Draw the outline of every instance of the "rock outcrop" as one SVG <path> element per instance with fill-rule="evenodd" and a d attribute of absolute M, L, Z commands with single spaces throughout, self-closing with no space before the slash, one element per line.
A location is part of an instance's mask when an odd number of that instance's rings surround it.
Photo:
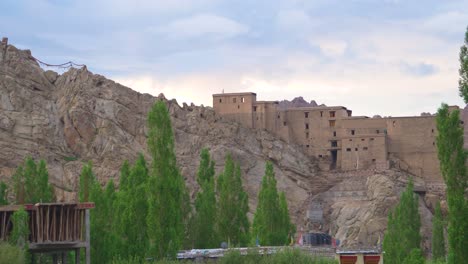
<path fill-rule="evenodd" d="M 95 174 L 103 184 L 112 178 L 118 183 L 119 168 L 124 160 L 134 161 L 138 153 L 142 153 L 150 160 L 146 147 L 146 114 L 156 100 L 163 100 L 167 105 L 172 119 L 176 143 L 176 153 L 179 166 L 193 197 L 198 187 L 195 180 L 200 150 L 205 147 L 209 148 L 216 163 L 216 171 L 220 172 L 224 164 L 224 158 L 228 151 L 241 166 L 245 186 L 249 195 L 249 205 L 252 214 L 256 206 L 258 192 L 266 161 L 273 161 L 279 189 L 286 193 L 294 221 L 305 231 L 309 228 L 306 213 L 312 203 L 319 201 L 323 204 L 324 221 L 319 231 L 329 232 L 341 239 L 345 246 L 375 245 L 385 229 L 387 211 L 396 201 L 408 175 L 396 171 L 370 172 L 363 175 L 354 175 L 350 173 L 325 173 L 320 171 L 315 160 L 302 152 L 301 148 L 282 141 L 266 131 L 248 129 L 236 123 L 222 119 L 211 108 L 185 104 L 179 105 L 176 100 L 167 100 L 162 94 L 157 97 L 137 92 L 89 71 L 84 67 L 80 69 L 72 68 L 61 75 L 51 71 L 44 71 L 34 59 L 29 51 L 18 50 L 14 46 L 1 44 L 0 52 L 0 180 L 10 181 L 16 167 L 29 155 L 36 159 L 45 159 L 48 165 L 50 180 L 55 187 L 58 199 L 64 201 L 75 199 L 80 171 L 85 161 L 92 161 Z M 421 199 L 421 211 L 430 216 L 425 200 Z"/>

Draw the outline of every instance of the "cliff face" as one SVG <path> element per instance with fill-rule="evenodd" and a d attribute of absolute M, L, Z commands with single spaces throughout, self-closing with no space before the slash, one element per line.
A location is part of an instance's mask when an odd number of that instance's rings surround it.
<path fill-rule="evenodd" d="M 216 163 L 217 174 L 222 170 L 226 153 L 230 152 L 235 160 L 240 163 L 252 213 L 256 206 L 258 192 L 266 161 L 271 160 L 274 165 L 279 190 L 285 191 L 290 207 L 290 211 L 300 230 L 317 229 L 334 234 L 347 245 L 375 245 L 385 229 L 388 210 L 396 201 L 402 187 L 391 187 L 391 193 L 382 190 L 382 185 L 377 183 L 384 178 L 387 186 L 398 186 L 399 179 L 406 180 L 408 175 L 399 173 L 397 178 L 393 177 L 396 172 L 389 171 L 358 176 L 320 172 L 314 160 L 306 155 L 296 146 L 287 144 L 265 131 L 252 130 L 222 119 L 211 108 L 184 104 L 180 106 L 175 100 L 166 100 L 162 94 L 157 98 L 147 94 L 141 94 L 99 75 L 93 74 L 85 68 L 71 69 L 62 75 L 49 71 L 43 71 L 32 57 L 29 51 L 21 51 L 10 45 L 0 45 L 0 179 L 10 181 L 16 167 L 29 155 L 36 159 L 45 159 L 48 165 L 50 180 L 55 187 L 58 200 L 74 200 L 83 161 L 92 160 L 95 174 L 102 183 L 112 178 L 117 182 L 121 164 L 126 159 L 133 162 L 140 151 L 150 160 L 146 147 L 146 114 L 156 99 L 164 100 L 168 106 L 172 119 L 176 142 L 176 152 L 179 166 L 193 197 L 197 187 L 195 178 L 201 148 L 209 147 Z M 305 217 L 310 205 L 319 201 L 323 204 L 324 223 L 321 228 L 313 227 Z M 357 186 L 360 199 L 341 195 L 342 189 Z M 422 198 L 421 211 L 430 217 L 426 204 Z"/>

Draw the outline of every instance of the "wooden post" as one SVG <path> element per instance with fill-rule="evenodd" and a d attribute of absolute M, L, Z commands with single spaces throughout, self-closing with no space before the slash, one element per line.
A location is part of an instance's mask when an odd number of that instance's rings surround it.
<path fill-rule="evenodd" d="M 77 249 L 75 249 L 75 264 L 80 264 L 80 251 L 81 249 L 79 248 Z"/>
<path fill-rule="evenodd" d="M 90 214 L 89 209 L 85 209 L 85 225 L 86 231 L 85 229 L 86 235 L 86 264 L 91 264 L 90 257 L 90 219 Z"/>

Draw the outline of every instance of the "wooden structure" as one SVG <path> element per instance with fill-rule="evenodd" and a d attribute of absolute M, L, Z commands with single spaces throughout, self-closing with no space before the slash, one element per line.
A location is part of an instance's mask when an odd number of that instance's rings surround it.
<path fill-rule="evenodd" d="M 57 263 L 58 258 L 62 258 L 62 263 L 66 263 L 67 251 L 75 251 L 76 263 L 80 263 L 80 249 L 85 247 L 86 264 L 90 264 L 90 226 L 89 209 L 94 208 L 94 203 L 39 203 L 37 204 L 26 204 L 24 207 L 29 216 L 29 236 L 28 241 L 29 249 L 34 259 L 34 253 L 49 253 L 53 255 L 54 263 Z M 12 205 L 0 207 L 0 240 L 7 240 L 13 228 L 13 223 L 11 217 L 15 211 L 22 207 L 19 205 Z"/>

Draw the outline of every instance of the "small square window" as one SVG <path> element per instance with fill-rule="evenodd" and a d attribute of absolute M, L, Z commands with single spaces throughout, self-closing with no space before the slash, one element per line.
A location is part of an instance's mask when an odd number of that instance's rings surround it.
<path fill-rule="evenodd" d="M 364 137 L 363 139 L 362 137 L 361 141 L 365 141 Z"/>
<path fill-rule="evenodd" d="M 254 106 L 253 109 L 254 112 L 258 111 L 257 110 L 257 106 Z"/>
<path fill-rule="evenodd" d="M 323 111 L 320 111 L 320 116 L 323 117 Z"/>
<path fill-rule="evenodd" d="M 238 105 L 238 109 L 240 109 L 240 105 Z"/>
<path fill-rule="evenodd" d="M 434 129 L 432 129 L 431 132 L 434 133 Z"/>
<path fill-rule="evenodd" d="M 329 113 L 331 118 L 335 117 L 335 111 L 330 111 Z"/>
<path fill-rule="evenodd" d="M 329 120 L 329 125 L 330 127 L 334 127 L 335 125 L 335 120 Z"/>
<path fill-rule="evenodd" d="M 309 116 L 309 112 L 304 112 L 305 118 L 308 118 Z"/>
<path fill-rule="evenodd" d="M 233 103 L 236 103 L 236 99 L 238 98 L 233 98 Z"/>
<path fill-rule="evenodd" d="M 376 162 L 376 159 L 372 159 L 372 162 Z"/>
<path fill-rule="evenodd" d="M 370 138 L 370 141 L 373 141 L 374 139 L 375 138 Z"/>
<path fill-rule="evenodd" d="M 331 141 L 331 147 L 337 147 L 338 146 L 337 141 Z"/>
<path fill-rule="evenodd" d="M 358 151 L 358 148 L 355 148 L 355 151 Z"/>
<path fill-rule="evenodd" d="M 308 130 L 309 128 L 309 124 L 307 122 L 305 125 L 305 129 Z"/>
<path fill-rule="evenodd" d="M 376 134 L 379 134 L 381 132 L 378 130 L 376 130 Z"/>
<path fill-rule="evenodd" d="M 352 140 L 353 139 L 349 139 L 350 143 Z"/>
<path fill-rule="evenodd" d="M 355 130 L 351 130 L 351 135 L 355 135 Z"/>
<path fill-rule="evenodd" d="M 368 150 L 368 147 L 363 147 L 363 150 Z"/>
<path fill-rule="evenodd" d="M 351 148 L 347 148 L 346 151 L 349 152 L 351 151 Z"/>
<path fill-rule="evenodd" d="M 285 122 L 283 122 L 283 125 L 286 126 L 288 124 Z"/>
<path fill-rule="evenodd" d="M 311 147 L 309 146 L 311 145 L 306 145 L 307 148 Z"/>
<path fill-rule="evenodd" d="M 324 156 L 320 154 L 320 155 L 317 156 L 320 158 L 322 158 Z"/>
<path fill-rule="evenodd" d="M 336 137 L 336 131 L 334 131 L 333 134 L 334 137 Z"/>
<path fill-rule="evenodd" d="M 222 103 L 222 99 L 219 99 L 219 103 Z"/>

